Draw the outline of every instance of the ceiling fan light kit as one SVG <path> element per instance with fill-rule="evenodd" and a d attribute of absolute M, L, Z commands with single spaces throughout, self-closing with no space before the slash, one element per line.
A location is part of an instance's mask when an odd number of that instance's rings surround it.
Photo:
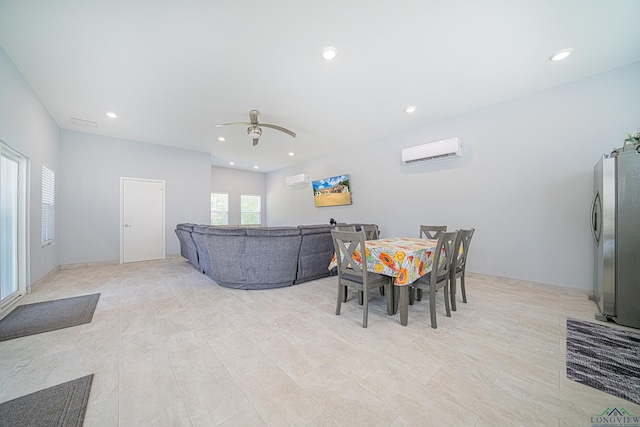
<path fill-rule="evenodd" d="M 250 138 L 252 138 L 254 146 L 258 144 L 259 139 L 262 134 L 262 130 L 256 125 L 248 127 L 247 132 Z"/>

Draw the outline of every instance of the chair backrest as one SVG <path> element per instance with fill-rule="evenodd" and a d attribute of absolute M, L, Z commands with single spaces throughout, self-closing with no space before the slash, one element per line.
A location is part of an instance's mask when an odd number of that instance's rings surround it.
<path fill-rule="evenodd" d="M 420 238 L 424 238 L 429 239 L 438 239 L 442 233 L 446 232 L 447 228 L 447 225 L 441 226 L 436 226 L 420 225 Z"/>
<path fill-rule="evenodd" d="M 459 272 L 464 270 L 466 266 L 466 261 L 468 253 L 471 240 L 475 230 L 476 229 L 472 228 L 467 230 L 464 229 L 458 230 L 458 233 L 454 249 L 454 255 L 452 261 L 452 273 Z"/>
<path fill-rule="evenodd" d="M 366 241 L 367 240 L 374 240 L 379 239 L 379 230 L 377 225 L 373 224 L 371 225 L 361 225 L 361 230 L 365 232 Z"/>
<path fill-rule="evenodd" d="M 340 231 L 335 230 L 331 231 L 338 267 L 338 272 L 340 279 L 343 273 L 351 275 L 363 277 L 366 273 L 367 263 L 365 254 L 363 254 L 366 240 L 364 231 Z"/>
<path fill-rule="evenodd" d="M 433 256 L 434 258 L 431 273 L 431 283 L 434 284 L 440 280 L 444 279 L 448 280 L 450 273 L 452 260 L 454 252 L 454 248 L 458 232 L 456 230 L 451 232 L 443 232 L 438 238 L 438 242 Z"/>
<path fill-rule="evenodd" d="M 351 231 L 355 232 L 356 230 L 356 229 L 355 225 L 351 225 L 349 226 L 336 226 L 335 229 L 337 231 Z"/>

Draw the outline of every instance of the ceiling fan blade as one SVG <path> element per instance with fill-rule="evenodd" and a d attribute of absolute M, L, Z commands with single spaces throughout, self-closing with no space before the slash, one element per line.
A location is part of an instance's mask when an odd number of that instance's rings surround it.
<path fill-rule="evenodd" d="M 259 138 L 254 138 L 253 141 L 253 146 L 259 145 L 258 144 Z"/>
<path fill-rule="evenodd" d="M 285 133 L 295 138 L 296 137 L 296 133 L 283 127 L 276 125 L 260 123 L 260 126 L 275 129 Z"/>
<path fill-rule="evenodd" d="M 251 124 L 256 125 L 258 125 L 258 117 L 259 111 L 255 109 L 251 110 L 250 109 L 249 115 Z"/>
<path fill-rule="evenodd" d="M 231 123 L 227 123 L 215 125 L 215 127 L 219 127 L 233 125 L 252 125 L 252 123 L 246 122 L 229 122 Z"/>

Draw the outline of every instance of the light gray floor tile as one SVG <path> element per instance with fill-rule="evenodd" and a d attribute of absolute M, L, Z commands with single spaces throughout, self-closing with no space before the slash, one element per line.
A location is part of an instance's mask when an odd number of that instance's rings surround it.
<path fill-rule="evenodd" d="M 165 260 L 122 265 L 102 264 L 56 271 L 32 290 L 20 304 L 101 292 L 92 323 L 0 343 L 0 402 L 91 373 L 94 377 L 84 426 L 332 426 L 375 425 L 399 427 L 437 425 L 474 426 L 516 425 L 583 426 L 607 408 L 622 407 L 632 414 L 640 415 L 640 406 L 566 379 L 566 318 L 593 321 L 595 307 L 584 291 L 471 273 L 467 278 L 467 305 L 458 293 L 458 310 L 446 318 L 442 298 L 437 299 L 438 330 L 430 327 L 428 299 L 409 306 L 409 326 L 400 326 L 398 315 L 387 316 L 385 299 L 376 292 L 370 293 L 368 329 L 362 328 L 362 309 L 352 291 L 339 316 L 334 315 L 337 295 L 336 277 L 329 277 L 281 289 L 248 291 L 222 288 L 177 256 Z"/>

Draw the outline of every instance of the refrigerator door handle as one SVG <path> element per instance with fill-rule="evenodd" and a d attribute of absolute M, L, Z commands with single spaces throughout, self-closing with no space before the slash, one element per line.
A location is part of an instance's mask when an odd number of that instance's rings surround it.
<path fill-rule="evenodd" d="M 596 193 L 591 208 L 591 229 L 592 235 L 596 244 L 599 244 L 600 239 L 601 235 L 601 220 L 602 205 L 599 193 Z"/>

